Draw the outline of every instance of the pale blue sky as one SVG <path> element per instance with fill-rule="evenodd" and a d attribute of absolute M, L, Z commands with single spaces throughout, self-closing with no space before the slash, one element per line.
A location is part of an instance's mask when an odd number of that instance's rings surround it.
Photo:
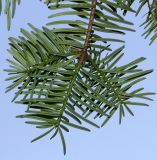
<path fill-rule="evenodd" d="M 95 159 L 104 160 L 106 159 L 111 160 L 157 160 L 157 154 L 156 150 L 157 146 L 157 115 L 157 99 L 154 95 L 154 102 L 149 102 L 150 106 L 149 108 L 141 107 L 134 107 L 135 117 L 127 116 L 123 119 L 122 125 L 118 125 L 118 114 L 115 115 L 104 128 L 98 129 L 93 129 L 91 133 L 82 132 L 74 129 L 70 129 L 70 133 L 65 135 L 67 146 L 67 154 L 65 157 L 62 153 L 62 145 L 59 136 L 52 141 L 50 141 L 48 136 L 41 140 L 31 144 L 30 140 L 39 135 L 41 132 L 32 126 L 24 124 L 24 120 L 15 118 L 16 115 L 23 113 L 25 106 L 20 105 L 16 105 L 11 102 L 14 92 L 4 94 L 5 89 L 9 83 L 3 80 L 8 76 L 2 70 L 8 66 L 5 59 L 11 56 L 5 51 L 8 47 L 8 36 L 16 36 L 20 35 L 20 28 L 28 29 L 27 23 L 29 22 L 38 27 L 40 27 L 48 21 L 47 16 L 53 13 L 50 11 L 42 3 L 37 0 L 23 0 L 21 4 L 17 9 L 15 17 L 12 23 L 11 30 L 10 32 L 7 31 L 6 22 L 6 18 L 3 14 L 0 18 L 0 55 L 1 53 L 0 60 L 1 64 L 0 73 L 0 81 L 1 85 L 0 90 L 1 101 L 0 110 L 0 160 L 74 160 L 97 160 Z M 146 89 L 148 91 L 157 92 L 156 84 L 157 70 L 157 47 L 156 45 L 157 41 L 151 46 L 148 45 L 149 40 L 145 40 L 140 36 L 142 32 L 142 28 L 138 28 L 138 26 L 141 22 L 141 14 L 138 18 L 134 18 L 131 14 L 127 17 L 135 22 L 134 28 L 137 29 L 137 33 L 128 33 L 125 37 L 126 42 L 125 55 L 122 63 L 130 61 L 141 56 L 147 57 L 147 60 L 141 64 L 141 68 L 150 69 L 154 69 L 154 71 L 148 78 L 148 79 L 141 83 Z"/>

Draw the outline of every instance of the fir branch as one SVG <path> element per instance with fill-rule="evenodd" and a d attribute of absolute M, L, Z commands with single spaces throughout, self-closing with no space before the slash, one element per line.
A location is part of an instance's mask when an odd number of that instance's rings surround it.
<path fill-rule="evenodd" d="M 34 27 L 33 25 L 29 24 L 33 31 L 30 33 L 23 29 L 21 31 L 24 37 L 14 38 L 9 38 L 11 47 L 8 51 L 12 54 L 14 61 L 9 59 L 10 68 L 6 70 L 11 76 L 6 80 L 13 80 L 12 84 L 8 86 L 7 91 L 12 90 L 18 86 L 18 92 L 15 93 L 14 101 L 17 97 L 21 98 L 16 103 L 28 105 L 26 114 L 17 116 L 19 118 L 27 118 L 32 120 L 25 123 L 36 125 L 36 128 L 50 129 L 48 131 L 34 139 L 32 142 L 37 140 L 45 136 L 54 131 L 50 139 L 54 138 L 58 134 L 60 134 L 63 146 L 64 154 L 66 153 L 66 146 L 63 131 L 69 132 L 69 127 L 71 127 L 86 131 L 91 131 L 82 125 L 83 121 L 95 127 L 100 128 L 97 124 L 87 118 L 92 114 L 95 114 L 94 119 L 99 118 L 105 118 L 102 124 L 102 127 L 113 116 L 117 109 L 119 109 L 119 123 L 125 114 L 125 110 L 132 115 L 134 115 L 131 109 L 131 105 L 144 106 L 148 106 L 147 104 L 133 101 L 136 98 L 151 100 L 153 99 L 146 97 L 154 94 L 150 92 L 141 92 L 144 88 L 132 89 L 136 84 L 144 80 L 146 75 L 153 71 L 149 70 L 144 71 L 137 68 L 139 63 L 146 59 L 142 57 L 122 66 L 116 66 L 124 54 L 120 52 L 125 48 L 121 47 L 108 55 L 103 59 L 101 55 L 104 50 L 109 50 L 108 46 L 104 46 L 96 42 L 120 41 L 118 40 L 100 36 L 97 33 L 91 34 L 95 31 L 101 33 L 126 34 L 122 31 L 133 31 L 132 29 L 119 25 L 116 23 L 133 24 L 125 20 L 117 12 L 118 7 L 126 11 L 133 11 L 130 7 L 134 0 L 128 1 L 120 1 L 116 3 L 104 0 L 100 1 L 103 3 L 97 3 L 97 0 L 68 0 L 64 3 L 58 4 L 59 0 L 45 1 L 46 4 L 53 3 L 49 8 L 59 10 L 59 11 L 51 16 L 51 18 L 68 15 L 76 16 L 80 18 L 79 20 L 65 20 L 53 21 L 48 25 L 57 25 L 68 24 L 68 28 L 54 28 L 51 30 L 45 27 L 41 30 Z M 72 9 L 62 12 L 58 9 L 68 9 Z M 78 56 L 75 52 L 80 51 Z"/>

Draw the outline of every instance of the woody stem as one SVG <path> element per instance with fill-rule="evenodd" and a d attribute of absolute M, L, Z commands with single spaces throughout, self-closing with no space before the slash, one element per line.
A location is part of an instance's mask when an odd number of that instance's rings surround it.
<path fill-rule="evenodd" d="M 89 22 L 87 32 L 85 41 L 84 46 L 84 48 L 82 50 L 78 64 L 83 64 L 83 63 L 85 60 L 87 56 L 87 51 L 90 44 L 90 41 L 92 30 L 93 25 L 94 21 L 94 16 L 96 8 L 97 0 L 93 0 L 92 3 L 92 8 L 91 9 Z"/>

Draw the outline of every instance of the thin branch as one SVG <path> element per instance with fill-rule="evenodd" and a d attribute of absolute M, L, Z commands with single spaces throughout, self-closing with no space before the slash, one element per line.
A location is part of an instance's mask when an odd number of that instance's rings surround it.
<path fill-rule="evenodd" d="M 147 0 L 148 7 L 149 9 L 149 13 L 148 13 L 150 16 L 151 12 L 151 6 L 149 0 Z"/>
<path fill-rule="evenodd" d="M 80 58 L 78 64 L 83 64 L 83 62 L 84 62 L 87 55 L 87 51 L 90 43 L 90 39 L 92 31 L 92 29 L 94 21 L 94 16 L 96 8 L 97 0 L 93 0 L 92 2 L 92 6 L 90 14 L 89 25 L 88 23 L 88 28 L 86 36 L 86 41 L 85 39 L 84 47 L 80 56 Z"/>

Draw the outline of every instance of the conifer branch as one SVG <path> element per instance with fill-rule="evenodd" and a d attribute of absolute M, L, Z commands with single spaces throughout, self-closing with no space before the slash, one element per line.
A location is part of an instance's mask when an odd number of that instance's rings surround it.
<path fill-rule="evenodd" d="M 33 142 L 40 139 L 49 134 L 52 134 L 50 140 L 59 134 L 62 142 L 64 154 L 66 153 L 66 145 L 64 135 L 64 131 L 69 133 L 69 128 L 71 127 L 86 131 L 90 131 L 90 129 L 86 128 L 82 122 L 85 122 L 94 127 L 101 128 L 89 117 L 94 116 L 94 119 L 100 118 L 104 118 L 102 125 L 103 126 L 107 123 L 119 108 L 119 122 L 121 122 L 126 112 L 133 116 L 132 105 L 141 106 L 149 106 L 141 100 L 153 100 L 148 97 L 155 94 L 151 92 L 143 92 L 143 87 L 133 89 L 135 85 L 144 80 L 146 75 L 151 73 L 153 70 L 143 70 L 138 68 L 138 64 L 145 60 L 144 56 L 122 66 L 118 64 L 124 54 L 123 52 L 124 46 L 121 47 L 103 57 L 102 55 L 104 50 L 112 51 L 109 47 L 103 44 L 110 42 L 124 42 L 115 36 L 113 38 L 107 37 L 106 33 L 124 35 L 126 31 L 135 31 L 123 25 L 132 25 L 132 23 L 124 19 L 118 12 L 119 8 L 124 11 L 124 15 L 129 11 L 135 12 L 130 8 L 134 0 L 129 1 L 119 0 L 118 2 L 102 0 L 99 4 L 97 0 L 70 0 L 60 3 L 60 0 L 44 0 L 50 10 L 58 10 L 48 18 L 55 18 L 60 16 L 64 19 L 54 20 L 46 25 L 56 26 L 51 29 L 45 27 L 39 29 L 30 24 L 31 32 L 21 29 L 22 36 L 17 38 L 11 37 L 9 39 L 10 49 L 8 49 L 14 60 L 7 59 L 10 65 L 8 69 L 4 69 L 11 75 L 5 80 L 11 80 L 12 84 L 8 86 L 6 92 L 10 91 L 16 88 L 18 89 L 14 96 L 13 101 L 17 99 L 16 103 L 27 105 L 26 113 L 16 117 L 19 118 L 26 118 L 30 120 L 25 123 L 34 125 L 38 128 L 47 129 L 47 131 L 31 141 Z M 156 3 L 150 3 L 150 1 L 141 1 L 141 8 L 148 3 L 151 9 L 151 13 L 144 24 L 150 28 L 145 32 L 146 36 L 150 35 L 156 24 Z M 8 21 L 10 25 L 10 3 L 7 3 Z M 151 42 L 157 38 L 156 33 Z M 15 0 L 12 2 L 20 2 L 20 0 Z M 12 11 L 15 11 L 15 3 Z M 74 16 L 73 20 L 70 16 Z M 11 0 L 6 1 L 11 3 Z M 136 12 L 139 13 L 140 9 Z M 61 25 L 66 25 L 66 27 Z"/>

